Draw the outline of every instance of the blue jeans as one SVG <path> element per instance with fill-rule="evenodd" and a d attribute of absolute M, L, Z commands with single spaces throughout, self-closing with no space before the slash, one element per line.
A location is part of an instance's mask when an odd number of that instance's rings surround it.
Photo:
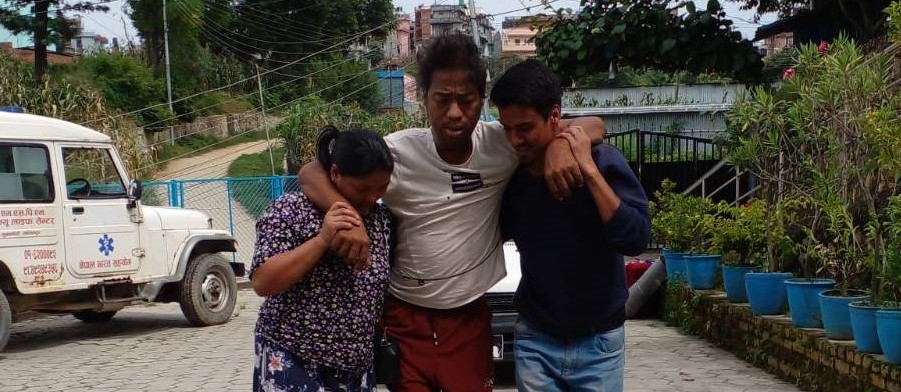
<path fill-rule="evenodd" d="M 589 392 L 623 392 L 623 386 L 625 355 L 625 332 L 623 326 L 610 331 L 572 340 L 565 341 L 539 331 L 520 318 L 515 325 L 514 355 L 516 368 L 516 380 L 518 392 L 584 391 Z"/>

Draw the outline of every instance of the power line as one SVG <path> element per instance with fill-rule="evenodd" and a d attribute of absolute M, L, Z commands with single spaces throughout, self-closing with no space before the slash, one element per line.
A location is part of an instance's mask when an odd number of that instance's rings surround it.
<path fill-rule="evenodd" d="M 200 16 L 202 19 L 210 24 L 214 25 L 223 31 L 243 38 L 259 42 L 278 44 L 312 44 L 328 42 L 343 38 L 354 34 L 346 34 L 342 36 L 330 37 L 326 38 L 301 41 L 274 41 L 264 40 L 246 35 L 233 30 L 226 27 L 205 15 L 200 9 Z M 269 19 L 265 23 L 252 21 L 244 21 L 244 23 L 248 23 L 265 29 L 271 29 L 273 24 L 273 20 Z M 186 5 L 183 6 L 192 11 L 199 11 L 197 10 L 191 9 Z M 292 32 L 292 34 L 300 34 Z M 284 32 L 288 30 L 281 30 Z M 194 17 L 194 15 L 189 16 Z"/>
<path fill-rule="evenodd" d="M 173 101 L 172 103 L 179 102 L 205 94 L 221 90 L 255 79 L 256 75 L 219 87 L 200 92 L 183 97 Z M 350 38 L 330 46 L 326 48 L 312 53 L 292 62 L 267 71 L 260 75 L 264 75 L 296 64 L 303 60 L 307 59 L 322 53 L 329 49 L 354 40 Z M 133 114 L 153 108 L 167 105 L 167 103 L 159 103 L 143 108 L 109 117 L 92 120 L 81 123 L 83 125 L 105 120 L 117 118 Z M 360 33 L 355 37 L 358 38 L 388 25 L 393 22 L 388 22 Z"/>
<path fill-rule="evenodd" d="M 291 101 L 280 104 L 269 109 L 278 109 L 295 103 L 305 98 L 310 97 L 344 84 L 351 80 L 353 80 L 371 72 L 368 70 L 346 77 L 348 78 L 343 81 L 326 87 L 295 99 Z M 196 131 L 187 135 L 180 136 L 179 138 L 201 133 L 214 128 L 216 126 L 211 126 Z M 257 113 L 255 111 L 247 111 L 240 114 L 248 115 Z M 168 140 L 166 141 L 152 144 L 152 145 L 148 147 L 153 147 L 168 142 Z M 352 93 L 341 97 L 342 100 L 354 94 Z"/>
<path fill-rule="evenodd" d="M 284 76 L 293 77 L 293 79 L 282 82 L 274 86 L 269 86 L 264 90 L 267 91 L 280 87 L 287 84 L 292 83 L 303 78 L 309 78 L 317 74 L 341 65 L 348 64 L 357 61 L 357 59 L 347 59 L 343 60 L 330 62 L 323 62 L 323 65 L 329 65 L 326 67 L 304 75 L 289 74 L 275 71 L 275 74 Z M 256 92 L 249 92 L 229 99 L 203 108 L 195 109 L 189 112 L 176 115 L 174 118 L 185 116 L 230 102 L 256 94 Z M 252 55 L 252 53 L 245 52 L 232 46 L 226 42 L 214 36 L 209 36 L 221 44 L 235 51 L 248 55 Z M 163 123 L 171 118 L 167 118 L 143 125 L 147 127 Z M 343 76 L 334 76 L 333 79 L 338 79 Z M 191 134 L 178 137 L 173 140 L 183 137 L 191 135 Z M 371 55 L 367 54 L 362 58 L 367 58 Z M 194 134 L 202 132 L 200 131 L 191 133 Z M 210 33 L 205 31 L 206 35 Z"/>
<path fill-rule="evenodd" d="M 352 63 L 359 60 L 351 58 L 332 62 L 322 62 L 326 67 L 303 75 L 299 75 L 280 72 L 272 70 L 274 74 L 291 77 L 294 79 L 285 81 L 273 86 L 266 87 L 263 91 L 268 91 L 297 81 L 304 78 L 309 78 L 317 74 L 341 65 Z M 149 127 L 166 122 L 173 118 L 178 118 L 206 110 L 223 104 L 228 102 L 232 102 L 255 94 L 258 92 L 249 92 L 231 98 L 227 100 L 210 105 L 203 108 L 194 109 L 189 112 L 178 114 L 173 117 L 163 119 L 147 124 L 143 124 L 144 127 Z M 252 53 L 245 52 L 235 48 L 226 42 L 216 37 L 209 37 L 214 39 L 221 44 L 241 53 L 248 55 L 252 55 Z M 176 140 L 184 137 L 203 132 L 204 130 L 199 131 L 177 137 L 171 140 Z M 365 54 L 362 58 L 368 58 L 370 54 Z M 343 76 L 334 76 L 333 79 L 338 79 Z M 269 61 L 280 62 L 270 59 Z M 210 33 L 204 31 L 205 35 Z M 312 63 L 303 63 L 306 64 L 314 64 Z"/>
<path fill-rule="evenodd" d="M 170 178 L 175 175 L 185 175 L 197 172 L 202 169 L 194 169 L 200 166 L 204 166 L 203 169 L 208 168 L 207 164 L 216 158 L 201 162 L 170 174 Z M 358 92 L 378 83 L 380 81 L 375 81 L 359 88 L 343 96 L 329 102 L 325 102 L 320 105 L 314 106 L 314 108 L 319 108 L 328 106 L 343 100 Z M 161 162 L 158 162 L 154 165 L 158 165 L 208 148 L 222 143 L 233 138 L 252 132 L 257 130 L 249 130 L 225 139 L 221 141 L 197 150 L 193 152 L 180 155 Z M 278 106 L 280 107 L 295 103 L 316 93 L 312 93 L 296 99 L 290 102 L 284 103 Z M 339 84 L 345 83 L 360 76 L 361 74 L 348 79 L 348 80 Z M 409 61 L 402 69 L 409 67 L 413 62 Z M 143 170 L 153 166 L 146 166 L 138 170 Z M 336 86 L 331 86 L 319 91 L 323 91 Z M 291 118 L 292 114 L 284 119 Z"/>
<path fill-rule="evenodd" d="M 316 74 L 343 64 L 349 63 L 356 60 L 346 60 L 342 62 L 336 62 L 328 67 L 317 70 L 308 74 L 302 75 L 285 74 L 276 72 L 276 74 L 292 77 L 294 78 L 272 86 L 268 86 L 262 90 L 269 91 L 297 81 L 301 79 L 308 78 Z M 231 102 L 257 94 L 257 90 L 252 92 L 245 93 L 221 102 L 210 105 L 203 108 L 195 109 L 189 112 L 181 114 L 175 116 L 176 118 L 192 114 L 216 107 L 228 102 Z M 145 124 L 144 127 L 148 127 L 166 122 L 170 119 L 159 120 L 149 124 Z M 198 131 L 175 138 L 174 140 L 200 133 L 208 129 L 204 129 L 199 131 Z M 166 143 L 164 142 L 160 142 L 152 145 L 151 147 L 159 144 Z M 338 76 L 334 78 L 341 78 Z"/>

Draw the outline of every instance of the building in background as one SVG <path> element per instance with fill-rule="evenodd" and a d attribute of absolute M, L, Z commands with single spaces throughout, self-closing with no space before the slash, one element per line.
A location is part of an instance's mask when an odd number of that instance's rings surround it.
<path fill-rule="evenodd" d="M 387 35 L 383 47 L 384 57 L 391 62 L 402 62 L 409 59 L 412 55 L 413 35 L 413 26 L 410 15 L 403 13 L 402 8 L 399 7 L 395 9 L 395 16 L 398 21 L 398 23 L 394 30 Z"/>
<path fill-rule="evenodd" d="M 415 9 L 414 24 L 414 47 L 418 47 L 422 42 L 426 41 L 430 38 L 432 33 L 431 26 L 431 19 L 432 11 L 430 7 L 420 6 Z"/>
<path fill-rule="evenodd" d="M 536 56 L 536 48 L 535 39 L 536 31 L 529 27 L 521 26 L 523 27 L 516 27 L 504 28 L 501 33 L 502 46 L 501 51 L 502 54 L 513 54 L 527 58 Z"/>
<path fill-rule="evenodd" d="M 75 36 L 68 41 L 65 48 L 58 48 L 56 44 L 52 42 L 47 43 L 48 61 L 52 64 L 63 64 L 72 63 L 72 56 L 79 56 L 101 51 L 109 51 L 109 41 L 106 37 L 91 31 L 84 30 L 82 20 L 78 17 L 68 19 L 77 32 Z M 29 33 L 14 34 L 0 25 L 0 47 L 5 52 L 13 55 L 23 61 L 33 62 L 34 54 L 33 36 Z"/>
<path fill-rule="evenodd" d="M 764 55 L 767 56 L 775 54 L 787 48 L 792 48 L 794 45 L 794 36 L 792 32 L 783 32 L 764 39 L 763 48 L 765 51 Z"/>
<path fill-rule="evenodd" d="M 78 33 L 71 39 L 67 50 L 76 55 L 82 55 L 109 50 L 108 49 L 109 40 L 105 37 L 92 31 L 85 30 L 82 22 L 80 18 L 75 18 L 71 20 L 73 25 Z"/>
<path fill-rule="evenodd" d="M 496 51 L 495 46 L 496 42 L 495 35 L 496 29 L 491 25 L 490 16 L 478 9 L 473 12 L 462 3 L 455 5 L 435 4 L 427 7 L 423 6 L 417 7 L 414 18 L 414 42 L 417 47 L 434 35 L 438 35 L 453 31 L 461 31 L 470 36 L 476 36 L 484 55 L 489 56 Z M 472 31 L 472 18 L 476 19 L 476 33 Z"/>
<path fill-rule="evenodd" d="M 30 34 L 24 33 L 15 34 L 1 25 L 0 26 L 0 42 L 7 43 L 16 48 L 29 47 L 33 46 L 33 41 Z"/>
<path fill-rule="evenodd" d="M 14 47 L 13 42 L 0 42 L 0 52 L 10 55 L 24 62 L 34 62 L 34 49 L 30 47 L 18 48 Z M 73 64 L 75 56 L 71 54 L 54 52 L 49 50 L 48 49 L 47 58 L 49 64 Z"/>

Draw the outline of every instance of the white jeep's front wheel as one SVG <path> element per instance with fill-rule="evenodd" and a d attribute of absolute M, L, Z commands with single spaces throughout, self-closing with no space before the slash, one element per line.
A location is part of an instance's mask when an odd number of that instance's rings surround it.
<path fill-rule="evenodd" d="M 4 293 L 0 289 L 0 352 L 2 352 L 9 340 L 11 329 L 11 325 L 12 321 L 11 316 L 11 308 Z"/>
<path fill-rule="evenodd" d="M 220 254 L 202 254 L 193 259 L 188 266 L 184 277 L 181 283 L 179 300 L 182 311 L 190 323 L 196 326 L 206 326 L 222 324 L 229 320 L 235 307 L 237 296 L 237 285 L 235 275 L 228 262 Z"/>

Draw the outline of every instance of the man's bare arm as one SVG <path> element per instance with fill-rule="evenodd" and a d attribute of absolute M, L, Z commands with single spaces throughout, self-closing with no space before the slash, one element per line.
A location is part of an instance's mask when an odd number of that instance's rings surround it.
<path fill-rule="evenodd" d="M 314 161 L 303 166 L 298 174 L 302 192 L 315 205 L 322 211 L 328 211 L 335 202 L 347 203 L 348 202 L 340 193 L 331 181 L 327 172 L 319 163 Z M 330 247 L 340 257 L 348 261 L 360 261 L 360 267 L 368 265 L 370 261 L 370 240 L 363 226 L 357 226 L 348 230 L 342 230 L 335 235 Z"/>
<path fill-rule="evenodd" d="M 597 144 L 601 143 L 606 135 L 607 131 L 606 123 L 601 117 L 593 116 L 585 116 L 569 119 L 561 119 L 560 124 L 561 131 L 562 130 L 572 126 L 578 126 L 583 128 L 593 144 Z"/>
<path fill-rule="evenodd" d="M 302 192 L 308 198 L 322 211 L 328 211 L 334 203 L 338 202 L 347 203 L 348 201 L 339 193 L 337 189 L 331 181 L 327 172 L 317 160 L 304 165 L 300 170 L 298 174 Z"/>

